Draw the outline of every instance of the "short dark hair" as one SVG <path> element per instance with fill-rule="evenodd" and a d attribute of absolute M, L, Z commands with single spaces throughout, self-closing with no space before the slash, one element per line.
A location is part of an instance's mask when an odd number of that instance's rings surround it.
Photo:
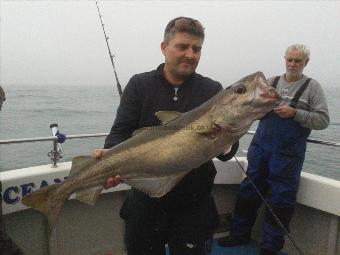
<path fill-rule="evenodd" d="M 197 20 L 187 17 L 180 16 L 171 20 L 167 25 L 165 29 L 163 42 L 169 42 L 174 37 L 176 33 L 183 32 L 191 34 L 196 36 L 203 40 L 205 36 L 204 32 L 204 28 L 202 24 Z"/>

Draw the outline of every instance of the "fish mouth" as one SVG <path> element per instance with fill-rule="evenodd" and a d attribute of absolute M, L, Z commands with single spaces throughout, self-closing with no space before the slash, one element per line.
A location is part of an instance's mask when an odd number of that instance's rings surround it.
<path fill-rule="evenodd" d="M 266 97 L 269 100 L 277 101 L 282 99 L 282 98 L 277 92 L 274 88 L 271 87 L 268 89 L 269 91 L 263 95 L 265 99 Z"/>
<path fill-rule="evenodd" d="M 255 97 L 256 97 L 262 101 L 265 103 L 263 104 L 273 104 L 278 101 L 282 101 L 282 98 L 273 87 L 267 87 L 266 85 L 266 88 L 260 88 L 258 87 L 255 91 Z"/>
<path fill-rule="evenodd" d="M 263 117 L 274 108 L 279 105 L 282 101 L 282 97 L 278 94 L 274 88 L 270 88 L 266 93 L 258 95 L 257 100 L 254 101 L 252 105 L 256 110 L 252 112 L 256 115 L 255 119 L 257 120 L 262 118 Z"/>

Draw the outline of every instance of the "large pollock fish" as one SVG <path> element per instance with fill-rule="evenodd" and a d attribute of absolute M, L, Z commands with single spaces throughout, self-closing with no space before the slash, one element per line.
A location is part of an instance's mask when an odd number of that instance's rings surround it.
<path fill-rule="evenodd" d="M 196 168 L 220 154 L 229 152 L 233 144 L 248 131 L 254 120 L 262 118 L 272 109 L 280 97 L 273 88 L 268 85 L 264 76 L 260 71 L 244 78 L 225 89 L 200 106 L 186 113 L 170 112 L 156 112 L 157 117 L 162 121 L 162 126 L 144 128 L 135 132 L 133 137 L 107 151 L 100 160 L 96 160 L 89 156 L 80 156 L 73 159 L 69 177 L 61 183 L 42 188 L 24 197 L 22 201 L 24 205 L 31 207 L 45 214 L 49 222 L 50 231 L 52 230 L 63 204 L 72 194 L 76 192 L 76 199 L 93 205 L 103 188 L 104 184 L 109 177 L 119 175 L 129 185 L 146 193 L 152 197 L 161 197 L 171 190 L 191 169 Z"/>

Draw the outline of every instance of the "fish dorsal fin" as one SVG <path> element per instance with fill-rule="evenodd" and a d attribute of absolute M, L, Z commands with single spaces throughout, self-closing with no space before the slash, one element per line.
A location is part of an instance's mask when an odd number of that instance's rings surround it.
<path fill-rule="evenodd" d="M 141 191 L 145 193 L 151 197 L 162 197 L 172 189 L 188 172 L 189 171 L 185 171 L 175 176 L 157 177 L 149 178 L 129 179 L 125 181 L 125 183 L 136 189 Z"/>
<path fill-rule="evenodd" d="M 161 121 L 162 125 L 168 124 L 170 122 L 178 118 L 182 113 L 175 111 L 159 111 L 155 113 L 155 116 Z M 149 127 L 144 127 L 136 130 L 132 133 L 132 137 L 133 137 L 143 132 L 148 129 L 153 129 L 151 130 L 159 129 L 159 126 L 153 126 Z"/>
<path fill-rule="evenodd" d="M 69 176 L 70 177 L 74 175 L 80 171 L 83 167 L 85 165 L 89 163 L 94 161 L 94 159 L 90 156 L 74 156 L 72 160 L 72 165 Z"/>
<path fill-rule="evenodd" d="M 75 198 L 76 199 L 80 201 L 89 205 L 95 205 L 96 201 L 97 201 L 98 197 L 103 189 L 103 187 L 93 187 L 88 189 L 82 190 L 77 192 Z"/>
<path fill-rule="evenodd" d="M 160 120 L 163 125 L 167 124 L 172 121 L 178 118 L 182 113 L 175 111 L 157 111 L 155 114 L 158 119 Z"/>

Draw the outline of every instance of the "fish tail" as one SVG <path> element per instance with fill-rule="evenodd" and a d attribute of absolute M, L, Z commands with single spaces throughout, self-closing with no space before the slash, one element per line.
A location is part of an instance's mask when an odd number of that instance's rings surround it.
<path fill-rule="evenodd" d="M 62 197 L 58 198 L 58 197 L 54 195 L 56 190 L 61 184 L 55 184 L 42 188 L 34 192 L 29 194 L 22 199 L 22 202 L 25 206 L 30 207 L 44 214 L 48 220 L 49 232 L 50 234 L 53 229 L 56 223 L 59 214 L 67 197 Z"/>

